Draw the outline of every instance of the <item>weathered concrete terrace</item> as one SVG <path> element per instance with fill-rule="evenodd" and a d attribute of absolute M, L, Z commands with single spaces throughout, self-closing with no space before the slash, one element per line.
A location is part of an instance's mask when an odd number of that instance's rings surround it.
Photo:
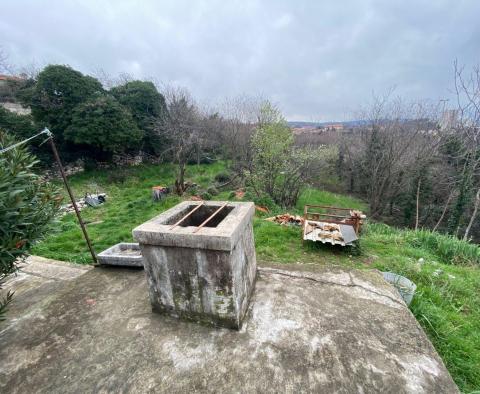
<path fill-rule="evenodd" d="M 259 269 L 256 289 L 243 328 L 239 331 L 208 327 L 152 313 L 144 271 L 123 268 L 101 268 L 87 269 L 46 261 L 32 261 L 18 277 L 11 280 L 8 286 L 17 290 L 9 321 L 0 323 L 0 393 L 165 392 L 172 393 L 195 392 L 238 392 L 413 393 L 454 393 L 458 391 L 442 362 L 413 316 L 393 288 L 385 282 L 377 272 L 322 268 L 313 273 L 269 268 Z"/>

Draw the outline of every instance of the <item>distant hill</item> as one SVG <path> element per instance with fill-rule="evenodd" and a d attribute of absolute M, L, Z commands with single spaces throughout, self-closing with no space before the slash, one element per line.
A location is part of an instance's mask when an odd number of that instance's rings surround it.
<path fill-rule="evenodd" d="M 337 124 L 341 124 L 345 127 L 343 128 L 359 126 L 365 123 L 365 121 L 361 120 L 354 120 L 352 121 L 342 121 L 322 122 L 318 122 L 296 121 L 287 121 L 288 125 L 293 128 L 310 127 L 323 127 L 327 125 Z"/>

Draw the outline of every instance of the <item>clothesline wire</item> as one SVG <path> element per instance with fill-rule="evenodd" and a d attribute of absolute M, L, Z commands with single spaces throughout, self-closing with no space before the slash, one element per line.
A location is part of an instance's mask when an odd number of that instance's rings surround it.
<path fill-rule="evenodd" d="M 52 136 L 52 135 L 49 129 L 47 127 L 40 132 L 31 137 L 28 138 L 20 142 L 14 144 L 6 148 L 4 148 L 0 150 L 0 154 L 4 153 L 16 148 L 16 147 L 20 146 L 37 137 L 43 134 L 47 134 L 49 138 Z"/>

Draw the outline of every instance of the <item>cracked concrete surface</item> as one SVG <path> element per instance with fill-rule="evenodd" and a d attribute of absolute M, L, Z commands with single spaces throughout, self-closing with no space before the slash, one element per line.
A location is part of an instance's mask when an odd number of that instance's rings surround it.
<path fill-rule="evenodd" d="M 240 331 L 207 327 L 151 313 L 144 271 L 119 268 L 95 268 L 71 279 L 48 279 L 31 275 L 32 280 L 46 280 L 35 292 L 18 293 L 12 308 L 13 319 L 0 324 L 0 393 L 42 392 L 55 393 L 99 392 L 237 392 L 244 393 L 259 392 L 414 393 L 454 393 L 458 391 L 443 363 L 420 327 L 393 287 L 386 283 L 378 272 L 323 268 L 314 273 L 267 268 L 259 268 L 256 288 L 244 326 Z"/>

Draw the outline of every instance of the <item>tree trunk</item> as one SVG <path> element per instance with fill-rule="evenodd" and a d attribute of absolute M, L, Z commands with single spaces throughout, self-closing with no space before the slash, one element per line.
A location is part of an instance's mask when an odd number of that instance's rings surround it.
<path fill-rule="evenodd" d="M 184 179 L 185 173 L 185 164 L 183 163 L 179 163 L 179 167 L 177 179 L 175 181 L 175 185 L 177 194 L 180 196 L 184 195 L 185 187 Z"/>
<path fill-rule="evenodd" d="M 477 191 L 474 204 L 474 209 L 464 235 L 463 240 L 467 241 L 468 240 L 468 236 L 474 221 L 477 215 L 478 208 L 480 204 L 480 187 Z"/>
<path fill-rule="evenodd" d="M 418 230 L 419 220 L 419 201 L 421 182 L 421 178 L 418 179 L 416 198 L 416 217 L 415 226 L 415 230 Z"/>
<path fill-rule="evenodd" d="M 445 204 L 443 211 L 438 221 L 435 226 L 434 225 L 433 231 L 436 231 L 438 227 L 442 221 L 445 215 L 448 208 L 450 202 L 454 194 L 454 192 L 452 191 L 449 196 L 446 203 Z"/>

